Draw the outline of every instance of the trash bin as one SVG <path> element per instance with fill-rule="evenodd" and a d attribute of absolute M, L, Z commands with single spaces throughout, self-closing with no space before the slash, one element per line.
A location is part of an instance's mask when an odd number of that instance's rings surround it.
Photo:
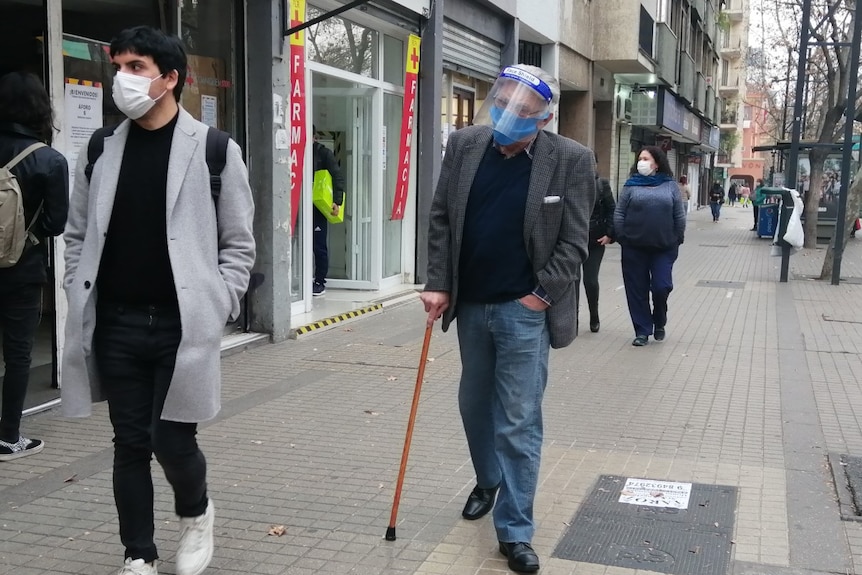
<path fill-rule="evenodd" d="M 760 238 L 768 237 L 773 239 L 779 220 L 780 208 L 780 204 L 776 203 L 764 203 L 759 208 L 757 231 L 757 236 Z"/>

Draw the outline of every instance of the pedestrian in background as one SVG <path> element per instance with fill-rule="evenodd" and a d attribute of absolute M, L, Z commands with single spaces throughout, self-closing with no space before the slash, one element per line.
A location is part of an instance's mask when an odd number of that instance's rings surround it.
<path fill-rule="evenodd" d="M 600 330 L 599 301 L 599 271 L 605 251 L 605 246 L 613 242 L 613 219 L 615 207 L 615 202 L 609 180 L 597 175 L 597 196 L 589 224 L 589 233 L 588 256 L 583 265 L 583 280 L 590 316 L 589 328 L 591 332 L 596 333 Z"/>
<path fill-rule="evenodd" d="M 712 214 L 713 222 L 718 222 L 720 218 L 720 212 L 725 200 L 725 197 L 723 188 L 719 182 L 715 182 L 710 192 L 709 199 L 710 207 Z"/>
<path fill-rule="evenodd" d="M 762 194 L 762 190 L 764 186 L 764 182 L 762 178 L 757 180 L 757 185 L 754 190 L 752 196 L 751 201 L 753 208 L 753 226 L 751 231 L 757 231 L 759 215 L 759 209 L 762 204 L 764 199 Z"/>
<path fill-rule="evenodd" d="M 48 280 L 47 269 L 48 261 L 47 238 L 61 234 L 67 218 L 69 180 L 67 163 L 62 154 L 50 147 L 53 136 L 53 112 L 48 94 L 40 80 L 33 73 L 11 72 L 0 78 L 0 168 L 6 166 L 14 177 L 19 190 L 27 236 L 23 250 L 13 265 L 0 268 L 0 327 L 3 333 L 3 355 L 5 366 L 2 388 L 2 412 L 0 416 L 0 461 L 8 461 L 40 452 L 44 447 L 43 441 L 20 436 L 20 425 L 29 381 L 33 347 L 41 315 L 43 289 Z M 5 236 L 12 230 L 0 228 L 0 244 L 6 245 L 15 238 Z M 8 182 L 0 182 L 1 186 L 11 193 Z M 10 193 L 8 206 L 15 205 Z"/>
<path fill-rule="evenodd" d="M 421 297 L 431 323 L 442 316 L 444 332 L 456 316 L 462 371 L 459 392 L 459 406 L 477 481 L 461 514 L 467 520 L 476 520 L 492 510 L 499 551 L 507 557 L 509 569 L 523 574 L 539 571 L 539 559 L 531 545 L 535 529 L 533 506 L 538 482 L 543 432 L 541 404 L 548 377 L 549 347 L 560 348 L 571 344 L 577 333 L 578 274 L 588 252 L 589 218 L 595 204 L 596 176 L 593 153 L 577 142 L 543 130 L 552 120 L 560 95 L 559 82 L 537 66 L 518 65 L 504 68 L 474 120 L 475 124 L 450 134 L 430 214 L 427 281 Z"/>
<path fill-rule="evenodd" d="M 685 205 L 685 210 L 687 214 L 689 212 L 690 200 L 691 195 L 690 188 L 687 182 L 687 176 L 684 175 L 679 177 L 679 187 L 681 195 Z"/>
<path fill-rule="evenodd" d="M 326 277 L 328 276 L 329 265 L 328 248 L 328 221 L 325 215 L 316 207 L 312 210 L 314 271 L 312 290 L 312 296 L 321 296 L 325 294 Z M 313 171 L 327 170 L 332 178 L 333 196 L 333 203 L 331 207 L 331 214 L 337 216 L 342 207 L 344 199 L 345 180 L 338 163 L 333 152 L 317 140 L 317 128 L 313 126 Z"/>
<path fill-rule="evenodd" d="M 737 187 L 736 183 L 731 183 L 727 196 L 729 206 L 733 206 L 737 199 Z"/>
<path fill-rule="evenodd" d="M 664 152 L 656 146 L 648 146 L 641 149 L 636 163 L 620 194 L 614 216 L 614 233 L 622 248 L 622 272 L 629 310 L 635 332 L 632 346 L 645 346 L 652 334 L 657 341 L 665 340 L 669 296 L 673 288 L 672 267 L 678 256 L 679 247 L 684 241 L 686 218 L 681 196 Z M 649 303 L 652 295 L 652 309 Z"/>
<path fill-rule="evenodd" d="M 740 189 L 740 205 L 743 207 L 747 207 L 749 203 L 750 199 L 751 190 L 747 184 L 743 184 Z"/>
<path fill-rule="evenodd" d="M 215 418 L 220 408 L 220 346 L 225 322 L 237 318 L 255 256 L 252 195 L 240 148 L 233 140 L 227 141 L 219 194 L 213 194 L 206 153 L 208 128 L 178 105 L 188 66 L 181 40 L 152 27 L 140 26 L 122 31 L 110 44 L 109 53 L 115 72 L 112 100 L 127 117 L 103 142 L 104 150 L 87 178 L 88 146 L 80 152 L 65 239 L 66 275 L 64 281 L 69 306 L 63 362 L 62 406 L 65 416 L 89 416 L 92 402 L 107 399 L 114 435 L 113 488 L 126 560 L 118 575 L 156 575 L 158 554 L 154 539 L 154 492 L 150 460 L 156 456 L 173 491 L 180 529 L 175 571 L 176 575 L 201 575 L 213 557 L 214 506 L 207 493 L 206 462 L 196 440 L 198 423 Z"/>

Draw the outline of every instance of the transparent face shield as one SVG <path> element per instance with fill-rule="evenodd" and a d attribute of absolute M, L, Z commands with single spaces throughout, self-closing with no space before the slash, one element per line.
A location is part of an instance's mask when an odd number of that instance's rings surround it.
<path fill-rule="evenodd" d="M 547 119 L 551 111 L 552 92 L 548 84 L 529 72 L 511 66 L 504 69 L 495 82 L 488 95 L 474 119 L 474 124 L 491 126 L 494 130 L 494 139 L 498 144 L 507 145 L 532 139 L 538 132 L 540 123 Z"/>

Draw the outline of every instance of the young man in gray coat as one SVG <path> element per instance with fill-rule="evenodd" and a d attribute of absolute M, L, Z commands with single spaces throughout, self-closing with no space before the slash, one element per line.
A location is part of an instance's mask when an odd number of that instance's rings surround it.
<path fill-rule="evenodd" d="M 461 515 L 468 520 L 478 519 L 493 509 L 499 549 L 515 572 L 530 573 L 539 570 L 539 559 L 530 544 L 535 530 L 533 511 L 542 444 L 541 402 L 547 379 L 549 349 L 570 345 L 577 333 L 577 303 L 579 268 L 587 255 L 588 225 L 596 194 L 594 153 L 576 142 L 543 130 L 551 121 L 559 96 L 558 81 L 537 67 L 520 65 L 505 67 L 471 126 L 450 134 L 430 215 L 427 282 L 422 296 L 430 324 L 442 316 L 444 331 L 456 316 L 462 368 L 458 401 L 477 480 Z"/>
<path fill-rule="evenodd" d="M 113 83 L 113 101 L 128 118 L 104 139 L 103 151 L 87 177 L 88 148 L 80 151 L 65 238 L 65 279 L 68 307 L 62 369 L 62 401 L 64 414 L 75 418 L 90 415 L 92 401 L 107 400 L 114 431 L 114 491 L 125 558 L 120 575 L 157 575 L 154 537 L 153 486 L 149 461 L 154 453 L 173 489 L 180 528 L 176 575 L 201 575 L 212 558 L 214 509 L 206 488 L 206 463 L 196 441 L 197 423 L 213 418 L 220 409 L 220 342 L 225 322 L 238 316 L 256 254 L 252 232 L 253 200 L 239 146 L 229 140 L 219 194 L 213 194 L 206 157 L 208 127 L 192 118 L 178 103 L 188 67 L 181 41 L 148 26 L 124 30 L 111 43 L 110 54 L 116 73 Z"/>

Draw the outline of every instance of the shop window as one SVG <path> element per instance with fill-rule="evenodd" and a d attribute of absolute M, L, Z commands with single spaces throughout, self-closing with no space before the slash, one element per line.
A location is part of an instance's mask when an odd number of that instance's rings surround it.
<path fill-rule="evenodd" d="M 332 17 L 308 28 L 306 36 L 309 60 L 368 77 L 377 78 L 378 32 L 340 17 Z M 324 10 L 309 5 L 307 19 L 310 20 L 324 14 Z"/>
<path fill-rule="evenodd" d="M 384 36 L 384 51 L 383 62 L 384 62 L 383 77 L 384 81 L 399 86 L 403 86 L 405 70 L 405 65 L 404 56 L 405 50 L 403 41 L 389 36 Z"/>
<path fill-rule="evenodd" d="M 242 56 L 238 48 L 235 31 L 237 26 L 233 0 L 209 0 L 205 2 L 181 2 L 181 34 L 188 56 L 188 74 L 182 96 L 182 105 L 191 115 L 205 124 L 231 133 L 241 143 L 243 130 L 240 121 L 239 104 L 242 100 L 238 88 L 237 63 Z"/>

